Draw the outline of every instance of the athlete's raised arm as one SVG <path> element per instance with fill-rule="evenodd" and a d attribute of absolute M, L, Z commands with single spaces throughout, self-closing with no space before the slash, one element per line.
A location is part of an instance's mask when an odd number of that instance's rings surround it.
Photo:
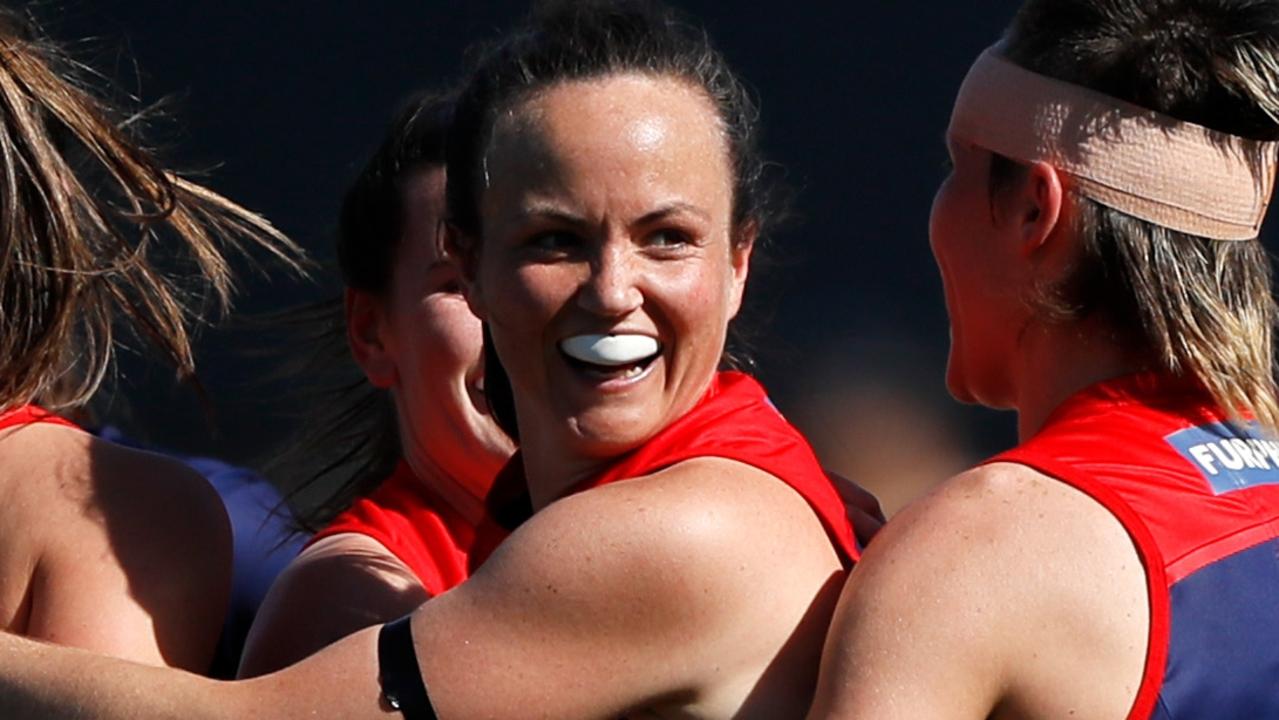
<path fill-rule="evenodd" d="M 655 475 L 566 498 L 539 513 L 507 541 L 472 580 L 422 606 L 411 620 L 419 669 L 440 718 L 609 718 L 640 708 L 676 708 L 716 716 L 768 716 L 773 709 L 811 691 L 791 669 L 811 664 L 810 649 L 777 647 L 771 635 L 756 630 L 783 617 L 802 628 L 808 616 L 825 618 L 843 576 L 802 549 L 830 545 L 803 499 L 772 477 L 728 460 L 696 460 Z M 375 628 L 357 634 L 288 669 L 248 682 L 222 683 L 179 673 L 154 674 L 150 668 L 8 637 L 0 641 L 0 715 L 11 718 L 341 718 L 383 718 Z M 728 677 L 754 689 L 742 707 L 725 707 L 738 693 L 715 693 Z M 817 580 L 830 588 L 811 604 L 807 587 Z M 778 658 L 760 675 L 761 658 Z"/>

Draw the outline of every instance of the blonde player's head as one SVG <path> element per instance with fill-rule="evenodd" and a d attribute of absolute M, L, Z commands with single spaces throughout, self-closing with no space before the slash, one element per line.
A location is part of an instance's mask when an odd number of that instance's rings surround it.
<path fill-rule="evenodd" d="M 1143 219 L 1124 202 L 1097 201 L 1105 194 L 1080 189 L 1084 183 L 1066 181 L 1063 219 L 1078 239 L 1079 250 L 1068 271 L 1022 300 L 1041 322 L 1104 321 L 1108 341 L 1122 345 L 1149 366 L 1198 381 L 1228 410 L 1251 413 L 1273 428 L 1279 420 L 1274 381 L 1272 331 L 1275 316 L 1268 258 L 1254 232 L 1228 233 L 1174 229 L 1179 223 Z M 1184 122 L 1272 155 L 1268 141 L 1279 140 L 1279 3 L 1238 0 L 1029 0 L 1019 11 L 997 52 L 1020 69 L 1159 114 L 1173 125 Z M 995 151 L 983 170 L 990 207 L 1029 180 L 1030 164 Z M 1257 192 L 1268 199 L 1271 180 L 1264 169 L 1257 172 Z M 1192 209 L 1199 219 L 1214 220 L 1214 207 Z M 1097 122 L 1082 132 L 1103 134 L 1109 131 L 1105 122 Z M 1162 139 L 1150 144 L 1150 153 L 1171 152 Z M 1151 176 L 1152 186 L 1171 179 Z M 1274 168 L 1272 157 L 1257 168 Z"/>

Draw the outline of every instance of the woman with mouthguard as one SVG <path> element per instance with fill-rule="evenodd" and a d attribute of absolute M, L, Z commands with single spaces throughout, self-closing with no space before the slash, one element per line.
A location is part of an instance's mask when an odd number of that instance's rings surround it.
<path fill-rule="evenodd" d="M 756 111 L 741 85 L 700 30 L 649 3 L 549 3 L 484 57 L 461 94 L 449 138 L 448 189 L 453 251 L 464 268 L 468 299 L 487 329 L 510 384 L 521 450 L 497 482 L 498 517 L 515 529 L 470 579 L 393 624 L 355 634 L 292 667 L 254 680 L 223 685 L 7 640 L 0 641 L 0 713 L 7 717 L 194 717 L 380 718 L 395 710 L 407 718 L 797 717 L 809 707 L 827 622 L 848 565 L 859 555 L 843 505 L 803 438 L 772 408 L 759 384 L 745 374 L 721 371 L 728 328 L 741 303 L 756 242 L 770 218 L 755 134 Z M 480 535 L 492 547 L 509 531 L 495 523 Z"/>

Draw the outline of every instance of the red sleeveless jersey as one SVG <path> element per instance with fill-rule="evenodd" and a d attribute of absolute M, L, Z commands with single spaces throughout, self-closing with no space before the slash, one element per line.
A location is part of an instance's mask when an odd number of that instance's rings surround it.
<path fill-rule="evenodd" d="M 694 408 L 633 451 L 618 458 L 604 470 L 574 487 L 571 494 L 624 480 L 653 474 L 680 462 L 701 457 L 717 457 L 740 462 L 775 476 L 805 499 L 824 526 L 846 566 L 861 558 L 843 501 L 805 439 L 770 402 L 763 387 L 750 376 L 737 372 L 721 372 L 714 378 L 710 388 Z M 482 525 L 480 545 L 484 548 L 472 557 L 482 562 L 509 532 L 492 521 Z M 522 460 L 518 452 L 499 476 L 499 487 L 515 482 L 523 483 Z"/>
<path fill-rule="evenodd" d="M 469 576 L 470 556 L 476 535 L 476 528 L 452 508 L 445 500 L 429 490 L 403 460 L 391 475 L 372 493 L 339 515 L 308 542 L 308 546 L 323 538 L 344 533 L 362 534 L 376 540 L 408 567 L 431 596 L 439 595 L 465 580 Z"/>
<path fill-rule="evenodd" d="M 1146 669 L 1130 718 L 1205 720 L 1212 718 L 1279 718 L 1279 521 L 1279 442 L 1259 432 L 1254 423 L 1228 423 L 1202 388 L 1149 373 L 1100 383 L 1074 396 L 1053 413 L 1041 431 L 1024 444 L 989 461 L 1021 463 L 1075 487 L 1106 507 L 1125 526 L 1141 557 L 1147 578 L 1151 621 Z"/>
<path fill-rule="evenodd" d="M 36 423 L 49 423 L 66 427 L 79 428 L 75 424 L 51 412 L 32 404 L 28 404 L 0 414 L 0 429 L 21 426 Z"/>

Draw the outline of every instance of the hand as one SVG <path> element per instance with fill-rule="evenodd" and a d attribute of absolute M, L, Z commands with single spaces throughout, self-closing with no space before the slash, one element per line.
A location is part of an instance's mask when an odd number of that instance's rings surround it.
<path fill-rule="evenodd" d="M 876 497 L 852 481 L 834 472 L 827 471 L 827 475 L 843 499 L 848 516 L 854 528 L 855 535 L 859 543 L 865 547 L 886 521 L 879 503 Z"/>

